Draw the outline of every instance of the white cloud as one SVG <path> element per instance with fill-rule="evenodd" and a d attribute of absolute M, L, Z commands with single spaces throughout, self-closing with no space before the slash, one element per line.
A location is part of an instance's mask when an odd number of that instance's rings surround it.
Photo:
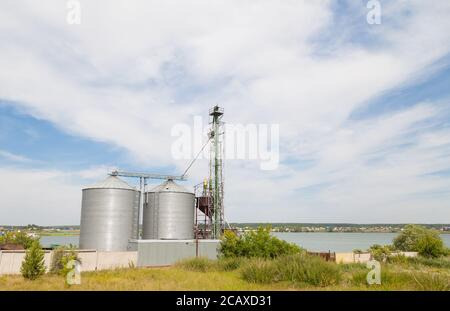
<path fill-rule="evenodd" d="M 0 150 L 0 158 L 3 158 L 9 161 L 16 162 L 29 162 L 32 161 L 28 158 L 21 155 L 15 154 L 4 150 Z"/>
<path fill-rule="evenodd" d="M 33 223 L 41 225 L 79 224 L 81 209 L 81 197 L 83 188 L 105 178 L 107 173 L 111 168 L 101 166 L 88 168 L 84 170 L 78 170 L 36 169 L 22 168 L 15 166 L 0 166 L 0 174 L 2 178 L 0 181 L 1 196 L 0 205 L 0 224 L 20 225 Z"/>
<path fill-rule="evenodd" d="M 2 177 L 0 184 L 2 191 L 0 206 L 0 223 L 5 224 L 20 225 L 32 223 L 43 225 L 68 224 L 79 224 L 81 200 L 81 184 L 73 183 L 70 181 L 71 175 L 60 171 L 53 171 L 21 169 L 10 167 L 0 167 L 0 173 Z"/>
<path fill-rule="evenodd" d="M 351 22 L 342 29 L 334 29 L 336 18 L 331 1 L 164 1 L 137 1 L 132 4 L 119 1 L 82 1 L 82 25 L 66 25 L 65 1 L 2 1 L 0 15 L 0 98 L 14 101 L 32 115 L 50 121 L 69 133 L 116 145 L 129 152 L 137 163 L 149 168 L 173 164 L 181 171 L 187 163 L 172 160 L 170 153 L 170 129 L 175 123 L 188 121 L 193 114 L 206 114 L 208 107 L 218 103 L 226 108 L 226 121 L 279 123 L 281 127 L 283 160 L 294 159 L 294 165 L 286 161 L 277 172 L 259 172 L 257 163 L 231 162 L 226 166 L 227 198 L 230 220 L 314 220 L 369 221 L 377 219 L 400 221 L 410 219 L 429 221 L 449 219 L 450 215 L 445 209 L 446 195 L 416 198 L 421 192 L 432 193 L 450 185 L 447 178 L 417 177 L 433 170 L 446 168 L 441 152 L 448 146 L 449 131 L 415 127 L 423 120 L 435 120 L 440 115 L 435 104 L 425 103 L 394 115 L 360 122 L 348 120 L 350 113 L 375 97 L 428 74 L 430 66 L 450 52 L 450 34 L 442 29 L 450 29 L 450 5 L 443 1 L 408 1 L 383 3 L 384 18 L 382 26 L 369 26 L 352 38 Z M 196 165 L 191 173 L 192 182 L 200 181 L 206 172 L 204 163 Z M 307 195 L 294 189 L 315 185 L 327 185 Z M 351 14 L 360 14 L 365 21 L 365 5 L 352 5 Z M 376 206 L 379 216 L 370 218 L 364 206 Z M 304 170 L 295 163 L 310 159 L 312 166 Z M 370 165 L 365 162 L 377 155 L 383 159 Z M 420 204 L 432 206 L 434 213 L 428 213 Z M 413 144 L 411 148 L 394 148 L 405 143 Z M 327 38 L 326 42 L 317 43 L 318 36 Z M 415 212 L 403 217 L 408 209 Z"/>

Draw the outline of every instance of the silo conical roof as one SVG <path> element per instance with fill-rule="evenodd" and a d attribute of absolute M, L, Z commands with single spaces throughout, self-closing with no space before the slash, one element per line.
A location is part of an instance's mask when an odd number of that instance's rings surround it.
<path fill-rule="evenodd" d="M 135 188 L 131 186 L 127 183 L 116 176 L 109 176 L 104 180 L 87 187 L 83 188 L 84 189 L 119 189 L 132 190 L 136 190 Z"/>
<path fill-rule="evenodd" d="M 184 187 L 175 183 L 173 180 L 168 180 L 166 181 L 160 185 L 157 186 L 150 190 L 149 192 L 173 192 L 188 193 L 192 193 L 194 192 L 190 191 Z"/>

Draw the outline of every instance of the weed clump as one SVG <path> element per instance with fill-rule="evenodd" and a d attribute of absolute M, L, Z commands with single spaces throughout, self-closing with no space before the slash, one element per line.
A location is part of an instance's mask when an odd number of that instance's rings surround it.
<path fill-rule="evenodd" d="M 341 276 L 341 272 L 337 264 L 328 262 L 319 257 L 301 254 L 284 256 L 271 260 L 264 260 L 260 259 L 251 261 L 242 268 L 241 274 L 243 279 L 250 282 L 259 283 L 270 283 L 282 281 L 286 281 L 298 284 L 306 284 L 314 286 L 323 287 L 340 284 Z"/>
<path fill-rule="evenodd" d="M 203 257 L 198 257 L 194 258 L 191 258 L 182 260 L 177 263 L 176 262 L 176 266 L 188 271 L 202 272 L 206 272 L 211 271 L 216 269 L 216 262 L 213 260 Z"/>

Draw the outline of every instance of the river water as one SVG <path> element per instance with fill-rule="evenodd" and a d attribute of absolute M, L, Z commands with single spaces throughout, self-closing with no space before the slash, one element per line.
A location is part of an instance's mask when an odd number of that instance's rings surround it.
<path fill-rule="evenodd" d="M 337 252 L 350 252 L 356 249 L 365 250 L 374 244 L 379 244 L 383 245 L 387 244 L 391 244 L 394 237 L 397 236 L 397 233 L 331 233 L 325 232 L 323 233 L 273 233 L 273 235 L 279 237 L 279 238 L 296 244 L 310 251 L 320 251 L 324 252 L 328 251 Z M 41 244 L 45 247 L 49 247 L 53 245 L 67 245 L 71 244 L 77 246 L 79 242 L 79 236 L 43 236 L 41 239 Z M 443 234 L 441 236 L 446 246 L 450 248 L 450 234 Z"/>
<path fill-rule="evenodd" d="M 80 236 L 77 235 L 73 236 L 43 236 L 39 239 L 43 247 L 50 247 L 56 245 L 63 245 L 68 246 L 72 244 L 73 245 L 77 247 L 78 247 L 79 243 L 79 237 Z"/>

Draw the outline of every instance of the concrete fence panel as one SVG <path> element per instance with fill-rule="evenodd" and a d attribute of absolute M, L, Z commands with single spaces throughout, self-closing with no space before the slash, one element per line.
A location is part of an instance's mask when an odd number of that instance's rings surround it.
<path fill-rule="evenodd" d="M 25 252 L 21 251 L 1 251 L 2 255 L 1 254 L 0 270 L 0 274 L 20 274 L 20 268 L 25 256 Z"/>
<path fill-rule="evenodd" d="M 126 268 L 133 264 L 137 266 L 137 252 L 98 252 L 94 250 L 79 250 L 78 255 L 81 261 L 81 271 L 89 271 L 113 269 L 122 267 Z M 20 274 L 20 269 L 25 256 L 25 250 L 19 250 L 17 251 L 0 251 L 0 275 L 15 275 Z M 49 270 L 51 264 L 53 253 L 52 251 L 45 251 L 44 260 L 47 271 Z"/>
<path fill-rule="evenodd" d="M 132 265 L 133 266 L 137 266 L 137 252 L 98 252 L 98 257 L 97 270 L 106 270 L 120 268 L 128 268 Z"/>
<path fill-rule="evenodd" d="M 23 250 L 12 251 L 8 251 L 2 250 L 4 251 L 0 251 L 0 275 L 7 274 L 21 274 L 20 270 L 25 257 L 26 252 Z M 51 255 L 52 257 L 51 251 L 44 251 L 44 260 L 47 272 L 49 268 L 51 263 Z"/>
<path fill-rule="evenodd" d="M 365 263 L 371 260 L 371 254 L 369 253 L 363 253 L 359 254 L 351 253 L 336 253 L 336 262 L 345 264 L 348 263 Z"/>
<path fill-rule="evenodd" d="M 53 253 L 52 251 L 45 251 L 44 256 L 44 260 L 46 268 L 47 273 L 48 272 L 51 266 L 52 257 Z"/>
<path fill-rule="evenodd" d="M 95 271 L 97 268 L 97 251 L 93 250 L 87 251 L 83 250 L 78 252 L 78 256 L 81 262 L 81 270 L 82 272 L 87 271 Z"/>
<path fill-rule="evenodd" d="M 130 249 L 137 249 L 138 253 L 137 266 L 141 267 L 146 266 L 162 266 L 173 265 L 178 261 L 183 259 L 196 257 L 198 250 L 198 256 L 206 257 L 212 259 L 216 259 L 218 254 L 218 248 L 220 241 L 218 240 L 199 240 L 197 245 L 195 240 L 132 240 L 130 243 Z"/>

